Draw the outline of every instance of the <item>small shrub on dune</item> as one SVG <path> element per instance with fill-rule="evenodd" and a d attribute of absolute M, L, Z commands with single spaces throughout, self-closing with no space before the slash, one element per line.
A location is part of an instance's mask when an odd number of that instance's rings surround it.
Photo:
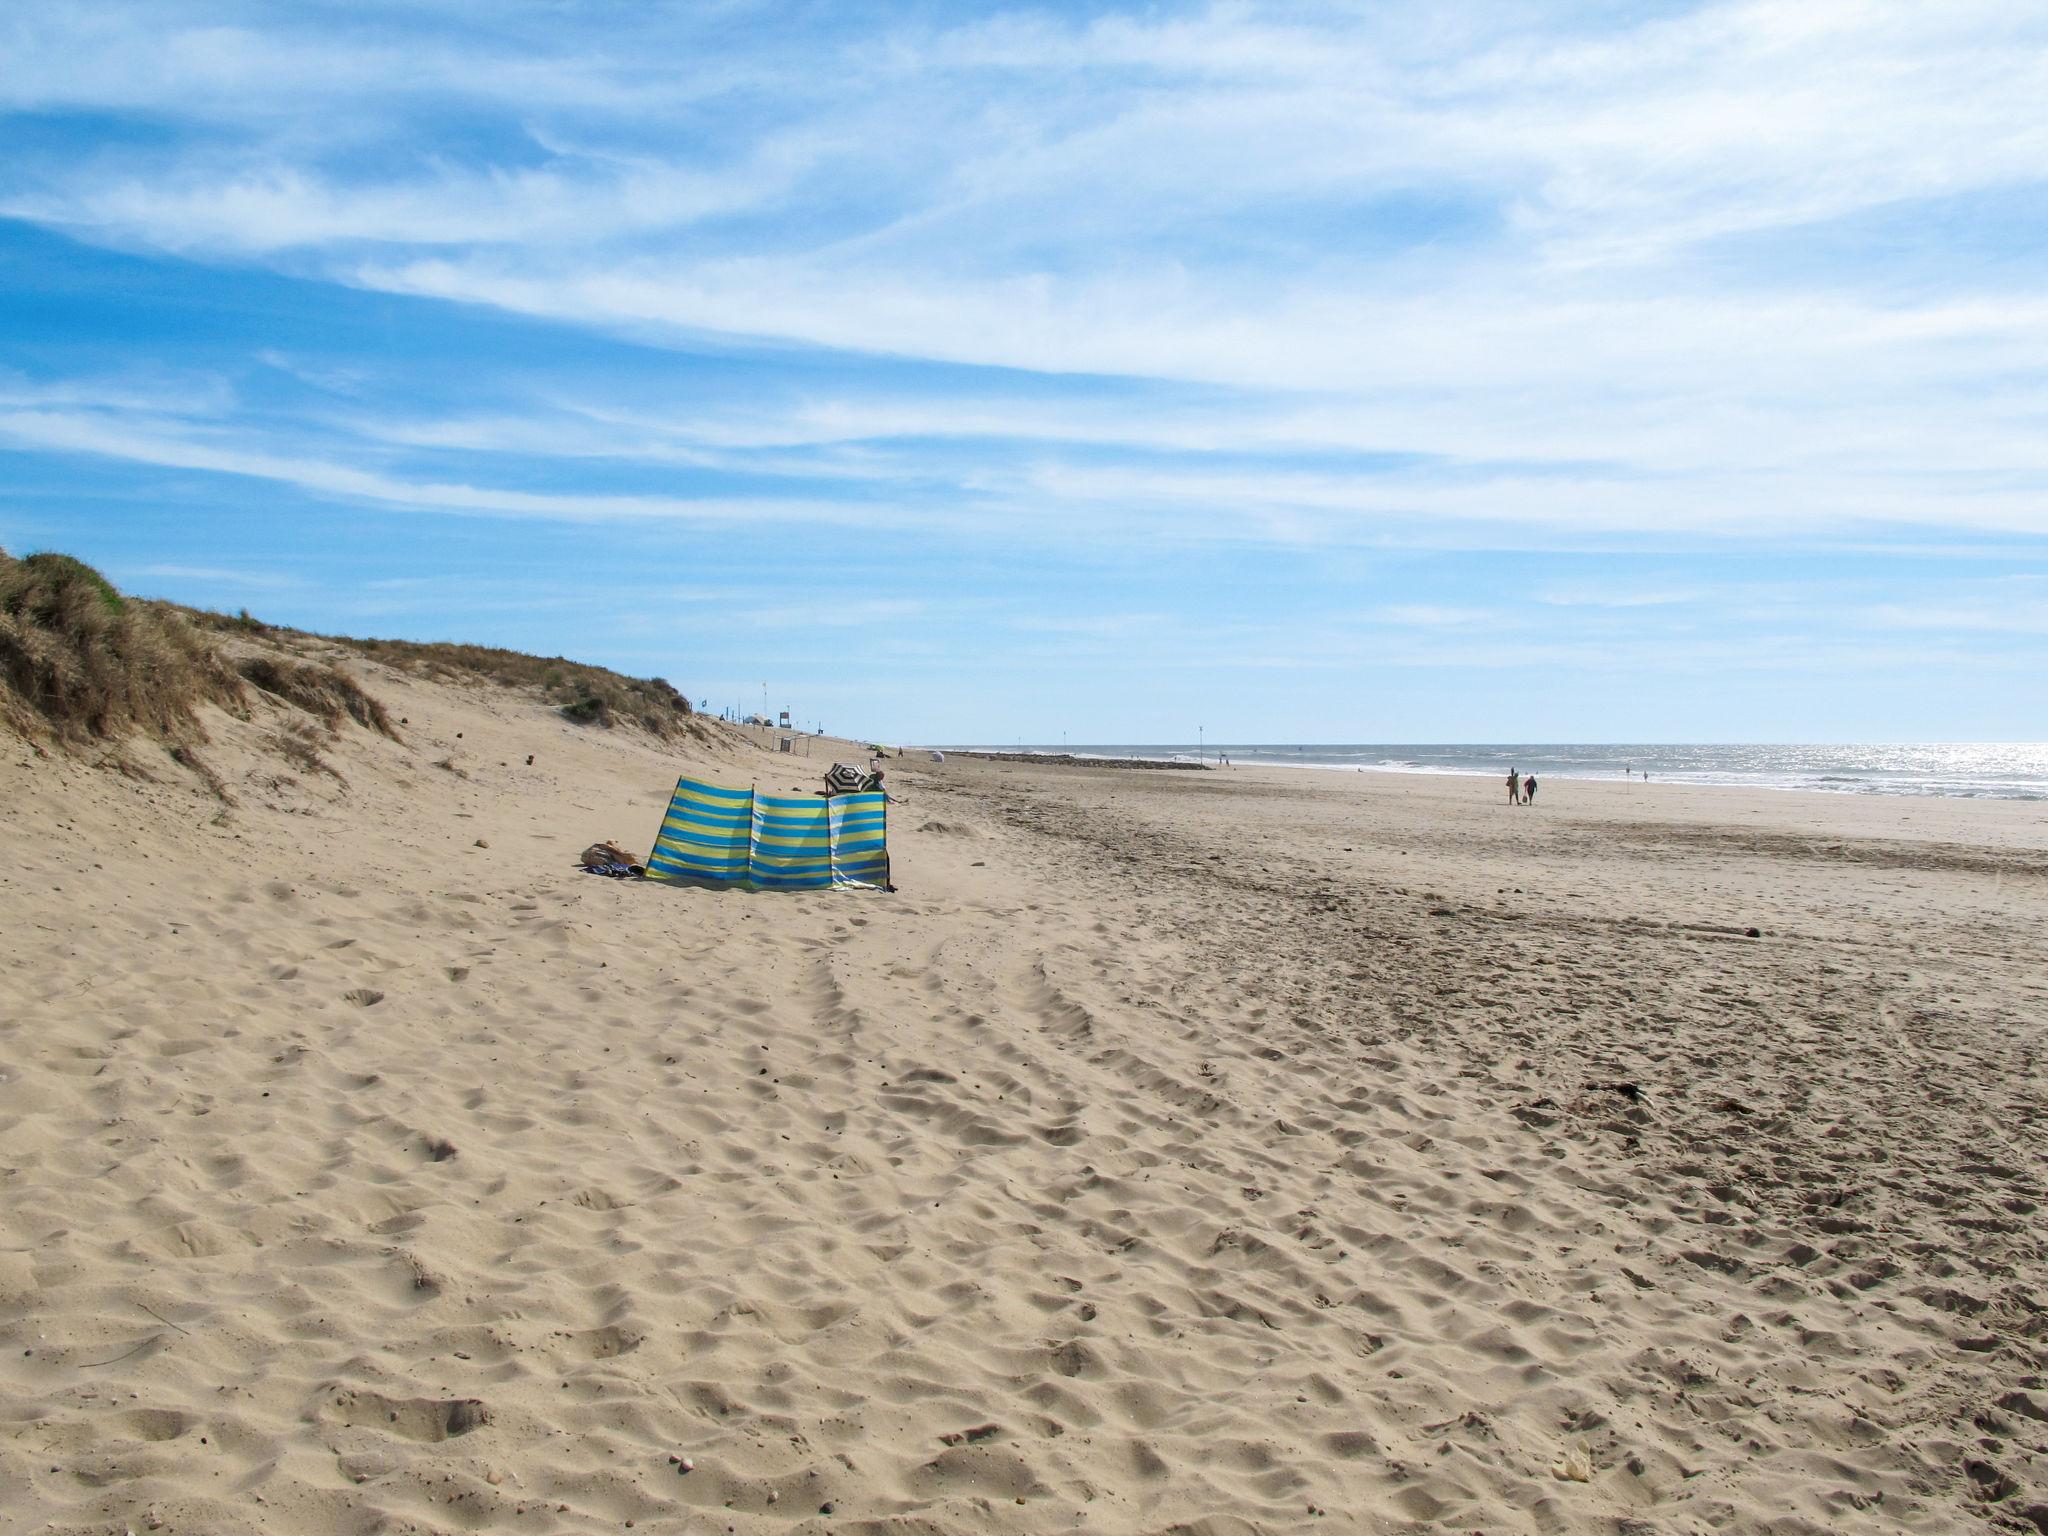
<path fill-rule="evenodd" d="M 190 607 L 181 609 L 192 623 L 201 628 L 227 633 L 259 636 L 271 633 L 272 626 L 255 617 L 245 607 L 232 615 L 212 610 Z"/>

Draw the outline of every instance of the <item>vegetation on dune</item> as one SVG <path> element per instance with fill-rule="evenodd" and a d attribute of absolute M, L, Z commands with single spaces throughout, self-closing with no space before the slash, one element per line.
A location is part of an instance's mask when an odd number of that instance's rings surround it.
<path fill-rule="evenodd" d="M 196 711 L 205 702 L 233 708 L 242 698 L 241 680 L 172 605 L 126 599 L 102 575 L 81 561 L 61 554 L 33 554 L 17 560 L 0 551 L 0 710 L 7 723 L 27 735 L 48 735 L 69 746 L 114 742 L 138 730 L 183 747 L 206 739 Z"/>
<path fill-rule="evenodd" d="M 312 638 L 347 647 L 380 664 L 437 681 L 485 682 L 533 693 L 574 723 L 606 727 L 635 726 L 661 739 L 692 733 L 694 711 L 688 699 L 663 678 L 641 679 L 561 657 L 541 657 L 501 648 L 469 644 L 315 635 L 265 623 L 244 609 L 235 615 L 187 609 L 192 621 L 215 631 L 234 635 Z"/>
<path fill-rule="evenodd" d="M 559 657 L 545 658 L 502 649 L 474 645 L 333 637 L 335 641 L 389 666 L 444 680 L 481 680 L 534 692 L 573 722 L 608 727 L 627 723 L 664 739 L 689 732 L 694 712 L 688 700 L 664 679 L 638 679 Z"/>
<path fill-rule="evenodd" d="M 273 632 L 273 627 L 254 617 L 245 608 L 232 615 L 209 609 L 172 605 L 177 607 L 191 623 L 202 629 L 234 635 L 267 636 Z"/>
<path fill-rule="evenodd" d="M 272 655 L 254 655 L 241 658 L 236 665 L 239 675 L 257 688 L 316 717 L 332 731 L 346 717 L 393 740 L 401 739 L 382 703 L 364 691 L 348 674 L 331 665 L 300 663 Z"/>
<path fill-rule="evenodd" d="M 117 751 L 123 741 L 138 734 L 154 739 L 225 804 L 235 803 L 225 783 L 195 750 L 208 739 L 198 710 L 208 703 L 248 719 L 249 686 L 315 721 L 332 738 L 346 718 L 397 741 L 398 734 L 385 707 L 339 667 L 255 654 L 230 662 L 209 639 L 206 629 L 262 634 L 266 629 L 252 618 L 197 614 L 173 604 L 127 597 L 90 566 L 68 555 L 38 552 L 16 560 L 0 550 L 0 723 L 32 739 L 45 739 L 67 748 L 105 747 L 101 763 L 146 779 L 149 772 Z M 294 764 L 341 776 L 316 758 L 317 732 L 311 722 L 297 721 L 264 740 Z"/>
<path fill-rule="evenodd" d="M 663 679 L 632 679 L 604 668 L 484 646 L 313 636 L 267 624 L 244 611 L 229 615 L 125 596 L 92 567 L 68 555 L 42 552 L 17 559 L 0 550 L 0 726 L 76 749 L 98 744 L 110 749 L 102 762 L 148 777 L 112 749 L 131 734 L 152 737 L 226 801 L 228 790 L 192 749 L 207 740 L 198 710 L 209 703 L 247 719 L 253 698 L 266 698 L 312 718 L 331 739 L 347 719 L 396 741 L 403 740 L 386 707 L 339 666 L 291 656 L 296 641 L 321 639 L 389 667 L 438 681 L 485 682 L 534 694 L 580 725 L 637 727 L 662 740 L 702 733 L 688 700 Z M 263 740 L 294 765 L 340 776 L 316 756 L 319 737 L 308 722 L 297 722 Z"/>

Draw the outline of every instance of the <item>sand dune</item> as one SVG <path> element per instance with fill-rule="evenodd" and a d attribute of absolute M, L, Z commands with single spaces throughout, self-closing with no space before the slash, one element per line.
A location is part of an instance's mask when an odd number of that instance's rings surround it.
<path fill-rule="evenodd" d="M 241 805 L 12 747 L 5 753 L 0 1138 L 0 1530 L 709 1532 L 1932 1531 L 2048 1525 L 2048 1335 L 2040 1305 L 2047 822 L 2037 809 L 1549 783 L 1541 810 L 1509 813 L 1467 781 L 905 764 L 893 835 L 900 893 L 728 894 L 608 882 L 574 872 L 575 852 L 601 835 L 645 847 L 679 769 L 785 789 L 825 764 L 707 739 L 685 754 L 569 725 L 532 702 L 358 667 L 407 739 L 349 732 L 325 750 L 334 774 L 286 775 L 258 747 L 265 720 L 217 722 L 210 759 Z"/>

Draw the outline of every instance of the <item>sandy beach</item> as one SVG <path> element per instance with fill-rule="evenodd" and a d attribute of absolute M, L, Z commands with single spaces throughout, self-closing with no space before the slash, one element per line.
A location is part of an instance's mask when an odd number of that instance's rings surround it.
<path fill-rule="evenodd" d="M 349 728 L 324 751 L 333 773 L 281 774 L 253 719 L 207 718 L 232 811 L 175 772 L 141 782 L 5 738 L 0 779 L 0 1532 L 723 1532 L 1859 1532 L 2048 1531 L 2048 1195 L 2048 809 L 2039 806 L 1546 780 L 1539 806 L 1509 810 L 1490 780 L 1275 771 L 1163 772 L 904 759 L 890 834 L 899 891 L 750 895 L 607 881 L 576 872 L 578 850 L 604 836 L 645 852 L 677 774 L 805 788 L 838 744 L 783 758 L 711 727 L 688 751 L 569 723 L 532 699 L 349 662 L 405 739 Z"/>

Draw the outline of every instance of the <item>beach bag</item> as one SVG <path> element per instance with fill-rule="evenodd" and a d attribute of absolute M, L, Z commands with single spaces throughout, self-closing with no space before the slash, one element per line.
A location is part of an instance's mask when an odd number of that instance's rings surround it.
<path fill-rule="evenodd" d="M 633 859 L 631 855 L 613 842 L 599 842 L 586 847 L 581 856 L 581 864 L 585 871 L 617 878 L 629 878 L 645 875 L 644 867 Z"/>

